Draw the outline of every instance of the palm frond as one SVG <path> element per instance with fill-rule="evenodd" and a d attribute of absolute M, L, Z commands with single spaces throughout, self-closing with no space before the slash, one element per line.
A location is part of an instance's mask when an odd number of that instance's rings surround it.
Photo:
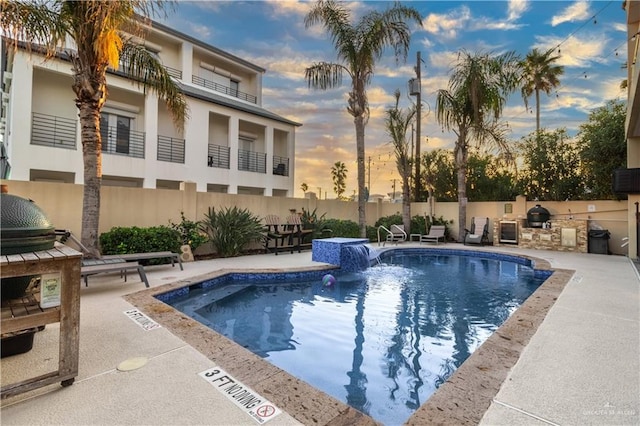
<path fill-rule="evenodd" d="M 305 70 L 305 78 L 308 83 L 308 87 L 324 90 L 340 86 L 342 83 L 342 73 L 345 72 L 350 73 L 343 65 L 334 63 L 320 62 L 313 65 Z"/>
<path fill-rule="evenodd" d="M 63 46 L 66 35 L 70 29 L 67 21 L 60 18 L 60 3 L 41 4 L 1 0 L 0 5 L 0 27 L 11 48 L 16 49 L 19 44 L 24 44 L 28 50 L 36 46 L 45 49 L 46 55 L 50 57 L 56 54 L 58 48 Z"/>

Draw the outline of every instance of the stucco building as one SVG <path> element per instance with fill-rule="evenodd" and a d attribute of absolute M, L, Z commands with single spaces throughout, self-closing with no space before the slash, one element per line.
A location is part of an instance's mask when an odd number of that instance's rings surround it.
<path fill-rule="evenodd" d="M 294 184 L 295 131 L 300 124 L 262 108 L 262 80 L 264 69 L 243 59 L 158 23 L 153 23 L 144 42 L 145 48 L 157 56 L 186 96 L 190 115 L 182 132 L 177 129 L 165 104 L 151 91 L 146 91 L 118 70 L 109 70 L 107 78 L 109 94 L 101 116 L 103 185 L 177 189 L 182 181 L 195 182 L 199 191 L 276 196 L 293 196 Z M 3 44 L 1 55 L 2 110 L 0 116 L 0 131 L 4 148 L 4 164 L 10 164 L 11 180 L 83 183 L 83 164 L 79 120 L 73 94 L 71 64 L 65 58 L 64 51 L 56 58 L 46 60 L 36 53 L 20 49 L 14 53 Z"/>

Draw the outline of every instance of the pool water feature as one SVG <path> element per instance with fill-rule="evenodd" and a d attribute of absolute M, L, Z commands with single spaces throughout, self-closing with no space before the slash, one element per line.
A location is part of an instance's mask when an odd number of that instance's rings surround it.
<path fill-rule="evenodd" d="M 334 273 L 338 281 L 331 288 L 323 287 L 320 274 L 297 274 L 284 285 L 281 278 L 275 280 L 248 278 L 241 274 L 221 285 L 216 281 L 193 287 L 185 294 L 168 298 L 168 303 L 292 374 L 387 425 L 402 424 L 455 370 L 537 287 L 545 279 L 524 263 L 491 258 L 440 254 L 436 251 L 402 249 L 380 254 L 381 265 L 359 273 Z"/>

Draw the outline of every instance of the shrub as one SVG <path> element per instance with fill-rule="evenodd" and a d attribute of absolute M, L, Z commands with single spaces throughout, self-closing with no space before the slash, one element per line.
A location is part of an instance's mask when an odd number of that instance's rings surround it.
<path fill-rule="evenodd" d="M 262 231 L 263 227 L 260 222 L 259 218 L 246 209 L 239 209 L 235 207 L 222 209 L 216 211 L 214 207 L 209 207 L 209 211 L 205 216 L 205 220 L 201 221 L 200 229 L 207 234 L 213 247 L 221 257 L 231 257 L 240 255 L 244 247 L 252 241 L 260 240 L 263 236 Z"/>
<path fill-rule="evenodd" d="M 202 233 L 200 229 L 200 221 L 196 222 L 186 219 L 184 212 L 181 212 L 181 222 L 177 224 L 169 220 L 169 226 L 180 234 L 182 245 L 189 245 L 192 251 L 209 240 L 208 239 L 207 235 Z"/>
<path fill-rule="evenodd" d="M 144 253 L 160 251 L 171 251 L 176 253 L 180 253 L 181 239 L 179 232 L 166 226 L 162 226 L 143 228 L 135 227 L 114 227 L 109 231 L 101 234 L 99 238 L 102 254 L 107 255 L 137 253 Z M 147 262 L 150 264 L 159 264 L 168 262 L 168 259 L 154 259 Z"/>
<path fill-rule="evenodd" d="M 349 220 L 333 219 L 329 219 L 324 222 L 325 228 L 332 231 L 330 235 L 333 237 L 356 238 L 360 237 L 359 232 L 359 227 L 357 223 L 353 221 Z"/>
<path fill-rule="evenodd" d="M 322 214 L 319 218 L 316 214 L 317 208 L 310 212 L 303 207 L 302 210 L 301 221 L 305 230 L 309 229 L 313 230 L 311 238 L 320 238 L 325 237 L 331 235 L 324 232 L 327 228 L 325 217 L 326 213 Z"/>

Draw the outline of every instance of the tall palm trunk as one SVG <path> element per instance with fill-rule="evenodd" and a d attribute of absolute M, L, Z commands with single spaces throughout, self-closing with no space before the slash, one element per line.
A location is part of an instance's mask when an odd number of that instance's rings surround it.
<path fill-rule="evenodd" d="M 98 238 L 97 231 L 99 227 L 100 197 L 101 180 L 102 176 L 101 163 L 100 116 L 100 111 L 96 107 L 86 104 L 82 104 L 79 111 L 82 136 L 82 142 L 84 169 L 84 183 L 83 206 L 81 240 L 85 247 L 92 248 L 98 247 Z M 91 255 L 95 257 L 99 257 L 99 253 L 93 249 Z"/>
<path fill-rule="evenodd" d="M 540 131 L 540 93 L 539 89 L 535 88 L 536 108 L 536 133 L 538 134 Z"/>
<path fill-rule="evenodd" d="M 365 197 L 365 124 L 363 115 L 361 114 L 354 117 L 354 121 L 356 133 L 357 174 L 358 188 L 358 217 L 359 221 L 360 237 L 366 238 L 366 220 Z"/>
<path fill-rule="evenodd" d="M 455 165 L 457 173 L 457 188 L 459 208 L 458 229 L 458 242 L 463 242 L 464 238 L 466 223 L 467 202 L 466 189 L 467 160 L 468 154 L 466 144 L 466 132 L 461 132 L 455 149 Z"/>
<path fill-rule="evenodd" d="M 411 218 L 411 207 L 409 193 L 410 189 L 409 182 L 410 169 L 405 175 L 402 180 L 402 186 L 403 198 L 402 207 L 403 225 L 406 233 L 410 234 Z M 408 165 L 405 163 L 405 172 L 408 168 Z"/>

